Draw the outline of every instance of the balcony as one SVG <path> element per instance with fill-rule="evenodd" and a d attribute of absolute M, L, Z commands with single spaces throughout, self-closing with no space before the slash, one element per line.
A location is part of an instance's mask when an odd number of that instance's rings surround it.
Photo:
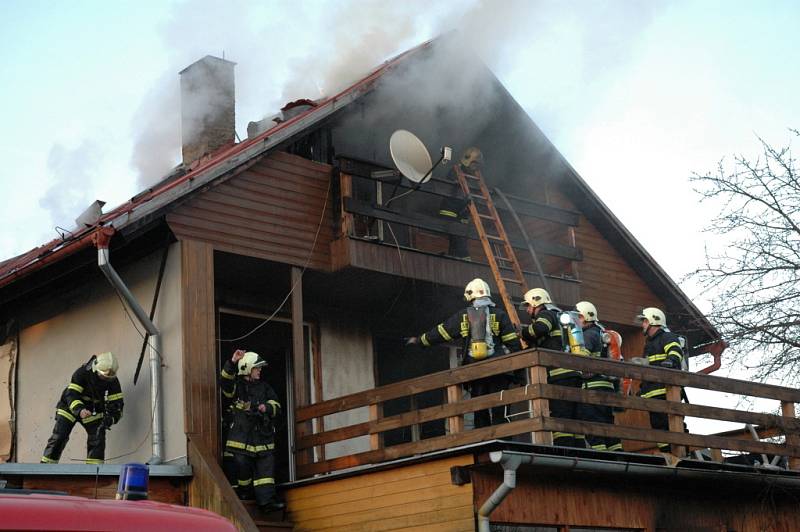
<path fill-rule="evenodd" d="M 693 451 L 704 450 L 705 467 L 722 467 L 725 456 L 731 452 L 764 454 L 763 461 L 772 456 L 786 457 L 789 470 L 800 470 L 800 421 L 796 418 L 795 403 L 800 402 L 800 390 L 719 377 L 613 361 L 587 358 L 545 350 L 527 350 L 325 401 L 297 409 L 295 415 L 298 437 L 295 446 L 298 479 L 380 464 L 394 460 L 503 438 L 531 444 L 560 453 L 564 448 L 552 447 L 552 431 L 623 438 L 625 451 L 636 450 L 653 453 L 657 442 L 671 443 L 674 457 L 702 459 Z M 546 383 L 546 366 L 555 366 L 620 377 L 667 384 L 667 401 L 555 386 Z M 631 411 L 668 413 L 670 431 L 665 431 L 634 424 L 606 424 L 555 418 L 549 415 L 548 401 L 557 399 L 611 406 Z M 774 401 L 780 405 L 780 415 L 680 402 L 680 387 L 690 387 Z M 460 386 L 472 380 L 511 371 L 524 372 L 531 383 L 498 393 L 465 399 Z M 719 434 L 695 434 L 684 432 L 683 417 L 691 417 L 753 425 L 759 439 L 755 440 L 747 430 Z M 518 413 L 507 423 L 468 430 L 464 427 L 465 414 L 500 405 L 513 405 Z M 407 397 L 413 406 L 413 396 L 432 392 L 441 394 L 443 404 L 387 416 L 382 415 L 384 405 L 390 401 Z M 370 420 L 320 432 L 313 432 L 313 420 L 359 408 L 368 408 Z M 413 440 L 392 445 L 384 441 L 384 435 L 395 429 L 412 428 L 431 421 L 445 426 L 444 434 L 421 439 L 419 430 L 412 430 Z M 325 444 L 369 437 L 369 451 L 323 459 Z M 597 452 L 601 460 L 612 453 Z M 622 460 L 633 455 L 620 453 Z"/>
<path fill-rule="evenodd" d="M 412 190 L 387 168 L 352 158 L 339 157 L 339 174 L 335 177 L 338 189 L 336 210 L 337 224 L 336 237 L 331 247 L 333 270 L 350 267 L 386 273 L 451 286 L 461 286 L 467 280 L 478 277 L 490 279 L 492 275 L 473 225 L 448 220 L 438 216 L 439 204 L 443 198 L 461 195 L 457 183 L 434 178 L 412 193 L 402 195 Z M 576 301 L 579 296 L 577 265 L 582 259 L 582 253 L 575 245 L 574 229 L 579 223 L 579 214 L 573 211 L 506 194 L 528 235 L 532 235 L 531 244 L 539 257 L 555 298 L 560 301 Z M 495 203 L 530 287 L 542 284 L 521 231 L 504 202 L 495 197 Z M 471 260 L 447 256 L 449 236 L 466 238 Z M 513 296 L 522 296 L 517 287 L 510 287 Z M 398 201 L 388 201 L 396 196 Z"/>

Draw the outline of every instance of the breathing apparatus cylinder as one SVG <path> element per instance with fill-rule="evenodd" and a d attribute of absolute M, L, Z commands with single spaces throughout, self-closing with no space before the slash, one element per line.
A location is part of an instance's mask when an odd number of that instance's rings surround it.
<path fill-rule="evenodd" d="M 467 309 L 470 331 L 470 339 L 469 354 L 472 359 L 477 360 L 481 360 L 494 355 L 494 347 L 491 334 L 488 329 L 488 307 L 470 307 Z"/>
<path fill-rule="evenodd" d="M 578 313 L 574 311 L 564 311 L 559 316 L 559 320 L 562 331 L 562 343 L 564 351 L 575 354 L 585 354 L 585 342 L 583 332 L 578 320 Z"/>

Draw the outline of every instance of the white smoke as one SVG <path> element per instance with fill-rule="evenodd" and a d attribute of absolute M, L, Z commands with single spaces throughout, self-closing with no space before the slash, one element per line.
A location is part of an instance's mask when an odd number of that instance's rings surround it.
<path fill-rule="evenodd" d="M 85 140 L 75 148 L 67 148 L 61 144 L 54 144 L 50 150 L 47 160 L 47 168 L 52 178 L 51 184 L 39 201 L 40 206 L 48 211 L 53 225 L 69 229 L 75 226 L 74 219 L 84 211 L 95 198 L 91 196 L 92 185 L 103 158 L 103 151 L 99 145 L 91 140 Z"/>

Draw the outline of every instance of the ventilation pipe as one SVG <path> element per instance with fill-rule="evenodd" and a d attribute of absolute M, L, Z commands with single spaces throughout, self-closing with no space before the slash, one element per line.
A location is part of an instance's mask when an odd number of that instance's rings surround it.
<path fill-rule="evenodd" d="M 160 351 L 161 338 L 159 331 L 114 269 L 110 262 L 109 243 L 115 231 L 112 227 L 103 227 L 96 234 L 95 242 L 98 252 L 98 266 L 119 295 L 133 312 L 139 322 L 149 335 L 149 355 L 151 379 L 151 398 L 152 424 L 151 428 L 152 442 L 152 456 L 147 463 L 154 465 L 162 463 L 164 455 L 164 444 L 163 431 L 161 370 Z"/>

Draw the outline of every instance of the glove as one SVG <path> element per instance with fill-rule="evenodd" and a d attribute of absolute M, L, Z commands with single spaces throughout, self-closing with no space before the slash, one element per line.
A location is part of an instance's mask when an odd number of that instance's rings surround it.
<path fill-rule="evenodd" d="M 675 363 L 669 360 L 665 360 L 659 363 L 660 368 L 661 367 L 671 369 L 676 369 L 675 367 Z"/>
<path fill-rule="evenodd" d="M 415 336 L 411 337 L 408 337 L 404 338 L 404 343 L 406 346 L 415 345 L 419 343 L 419 338 Z"/>
<path fill-rule="evenodd" d="M 102 426 L 104 430 L 110 430 L 111 426 L 114 424 L 114 420 L 112 415 L 108 414 L 105 414 L 102 421 Z"/>

